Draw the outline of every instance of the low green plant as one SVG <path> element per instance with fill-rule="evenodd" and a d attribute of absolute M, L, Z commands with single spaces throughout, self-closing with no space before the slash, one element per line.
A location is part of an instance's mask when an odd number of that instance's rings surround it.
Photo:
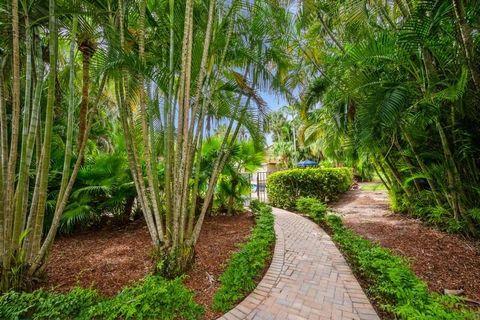
<path fill-rule="evenodd" d="M 252 201 L 251 209 L 256 216 L 256 224 L 247 242 L 241 246 L 240 250 L 232 256 L 226 269 L 219 279 L 221 284 L 213 299 L 213 308 L 220 311 L 225 312 L 231 309 L 250 292 L 256 287 L 257 281 L 271 257 L 271 247 L 275 239 L 274 226 L 274 220 L 271 207 L 257 201 Z"/>
<path fill-rule="evenodd" d="M 76 288 L 67 294 L 55 293 L 42 290 L 37 290 L 31 293 L 10 291 L 0 297 L 0 319 L 10 320 L 17 319 L 30 319 L 34 320 L 47 319 L 89 319 L 88 314 L 89 309 L 103 299 L 96 291 L 90 289 Z"/>
<path fill-rule="evenodd" d="M 250 203 L 250 208 L 253 214 L 255 215 L 259 213 L 265 206 L 265 204 L 260 201 L 256 199 L 252 199 Z"/>
<path fill-rule="evenodd" d="M 319 222 L 324 218 L 326 213 L 327 213 L 328 207 L 327 205 L 314 198 L 306 197 L 301 197 L 296 202 L 296 208 L 301 212 L 306 212 L 314 221 Z"/>
<path fill-rule="evenodd" d="M 386 190 L 386 188 L 384 184 L 382 183 L 371 182 L 369 183 L 365 183 L 361 185 L 361 190 L 368 191 L 373 191 Z"/>
<path fill-rule="evenodd" d="M 273 206 L 287 209 L 295 207 L 296 199 L 303 197 L 311 197 L 326 202 L 336 200 L 341 194 L 349 189 L 353 181 L 353 174 L 351 168 L 309 168 L 305 169 L 294 169 L 276 172 L 269 175 L 267 179 L 267 192 L 269 201 Z"/>
<path fill-rule="evenodd" d="M 464 306 L 459 297 L 445 296 L 429 291 L 427 285 L 415 275 L 406 259 L 395 255 L 390 251 L 356 234 L 344 226 L 341 218 L 335 215 L 326 215 L 319 223 L 331 232 L 333 239 L 340 248 L 354 269 L 368 284 L 368 292 L 382 302 L 382 308 L 386 311 L 392 313 L 399 319 L 445 320 L 468 319 L 476 319 L 476 315 Z M 310 206 L 314 205 L 310 201 Z"/>
<path fill-rule="evenodd" d="M 0 318 L 5 320 L 24 319 L 40 320 L 47 319 L 106 319 L 158 319 L 169 320 L 178 319 L 193 320 L 201 318 L 204 309 L 194 302 L 192 293 L 183 286 L 181 277 L 170 281 L 157 276 L 147 276 L 143 281 L 132 287 L 127 287 L 114 297 L 109 299 L 101 296 L 93 289 L 76 288 L 66 294 L 38 290 L 31 293 L 11 291 L 0 297 Z"/>
<path fill-rule="evenodd" d="M 182 278 L 177 278 L 173 280 L 167 280 L 161 277 L 155 276 L 149 276 L 141 283 L 135 286 L 126 288 L 113 298 L 105 300 L 91 308 L 89 314 L 90 318 L 110 320 L 119 319 L 157 319 L 170 320 L 179 319 L 192 320 L 199 319 L 203 313 L 203 308 L 194 302 L 192 293 L 183 286 Z"/>

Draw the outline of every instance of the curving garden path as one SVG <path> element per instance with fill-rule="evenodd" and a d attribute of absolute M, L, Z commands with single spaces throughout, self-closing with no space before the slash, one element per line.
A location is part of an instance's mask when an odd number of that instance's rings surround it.
<path fill-rule="evenodd" d="M 255 290 L 235 308 L 219 319 L 223 320 L 254 319 L 316 319 L 320 320 L 327 319 L 356 319 L 375 320 L 379 318 L 342 255 L 327 234 L 313 222 L 297 214 L 280 209 L 274 208 L 276 239 L 274 254 L 272 262 L 266 274 Z"/>

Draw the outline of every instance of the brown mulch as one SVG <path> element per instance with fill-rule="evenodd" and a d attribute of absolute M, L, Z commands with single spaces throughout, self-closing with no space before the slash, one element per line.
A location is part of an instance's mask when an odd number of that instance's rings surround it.
<path fill-rule="evenodd" d="M 152 270 L 153 263 L 150 254 L 152 250 L 151 239 L 146 226 L 142 220 L 138 220 L 121 227 L 108 226 L 102 229 L 87 231 L 70 236 L 58 237 L 55 241 L 51 255 L 46 269 L 47 275 L 48 287 L 60 292 L 66 292 L 76 286 L 95 288 L 104 295 L 113 296 L 124 287 L 141 279 Z"/>
<path fill-rule="evenodd" d="M 48 284 L 44 287 L 60 292 L 66 292 L 76 286 L 95 288 L 101 293 L 107 296 L 112 296 L 119 292 L 122 288 L 140 280 L 152 270 L 153 264 L 150 254 L 152 249 L 151 240 L 146 226 L 141 219 L 124 226 L 109 226 L 99 230 L 78 233 L 67 237 L 57 237 L 46 270 Z M 218 278 L 222 273 L 230 257 L 245 240 L 254 224 L 253 216 L 249 212 L 236 216 L 226 216 L 206 217 L 197 246 L 195 261 L 185 280 L 186 286 L 194 291 L 196 301 L 205 306 L 205 319 L 214 319 L 221 315 L 210 309 L 213 295 L 219 286 Z"/>
<path fill-rule="evenodd" d="M 388 206 L 388 197 L 384 191 L 369 191 L 355 190 L 349 192 L 337 203 L 333 206 L 336 211 L 342 214 L 344 221 L 349 228 L 368 239 L 372 240 L 406 258 L 411 262 L 413 271 L 426 282 L 430 290 L 442 293 L 444 289 L 465 289 L 465 296 L 476 301 L 480 301 L 480 242 L 466 239 L 440 231 L 426 225 L 419 220 L 391 213 Z"/>

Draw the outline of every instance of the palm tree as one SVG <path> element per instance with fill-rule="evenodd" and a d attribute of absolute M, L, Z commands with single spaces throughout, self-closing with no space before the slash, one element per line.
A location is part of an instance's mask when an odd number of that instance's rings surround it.
<path fill-rule="evenodd" d="M 162 272 L 172 276 L 182 272 L 189 264 L 206 214 L 215 194 L 215 187 L 238 138 L 243 127 L 254 137 L 258 137 L 263 121 L 263 102 L 256 92 L 258 85 L 267 83 L 273 78 L 272 69 L 265 68 L 268 59 L 273 63 L 272 56 L 261 44 L 274 35 L 267 33 L 267 24 L 253 25 L 248 23 L 249 19 L 259 19 L 270 6 L 259 2 L 252 3 L 207 1 L 198 4 L 188 0 L 184 2 L 173 1 L 157 6 L 142 2 L 127 10 L 124 2 L 120 1 L 117 9 L 119 19 L 118 40 L 122 71 L 114 76 L 121 121 L 127 147 L 128 159 L 144 216 L 161 260 Z M 200 177 L 199 164 L 203 140 L 216 129 L 211 124 L 226 123 L 226 130 L 209 176 L 202 206 L 197 208 Z M 156 171 L 155 158 L 165 160 L 164 191 L 159 189 L 160 183 L 152 173 Z M 132 39 L 131 32 L 139 34 L 137 61 L 135 47 L 126 43 Z M 167 16 L 160 14 L 149 15 L 155 18 L 147 21 L 143 18 L 145 10 L 168 12 Z M 139 24 L 131 23 L 127 13 L 132 11 L 139 12 Z M 162 139 L 163 148 L 151 148 L 157 135 Z M 160 70 L 168 71 L 168 76 L 157 76 Z M 137 130 L 134 120 L 138 114 L 140 125 Z M 140 104 L 138 109 L 130 108 L 137 100 Z M 158 47 L 144 45 L 148 43 L 164 44 Z M 155 92 L 159 99 L 152 99 L 151 88 Z M 136 144 L 137 131 L 142 143 Z M 142 172 L 142 163 L 146 164 L 146 172 Z M 163 31 L 158 33 L 149 32 L 150 29 Z M 193 10 L 198 13 L 194 21 Z M 165 199 L 164 205 L 159 198 Z M 137 73 L 139 77 L 130 76 Z"/>
<path fill-rule="evenodd" d="M 87 123 L 86 130 L 80 134 L 75 162 L 72 167 L 73 154 L 75 99 L 76 66 L 75 53 L 78 34 L 78 6 L 72 9 L 69 5 L 79 5 L 75 3 L 58 3 L 52 0 L 46 3 L 29 0 L 19 1 L 15 0 L 8 4 L 2 1 L 2 13 L 11 8 L 12 44 L 5 47 L 10 50 L 12 61 L 9 65 L 2 55 L 2 69 L 2 79 L 11 79 L 11 86 L 1 84 L 1 149 L 2 169 L 0 174 L 2 207 L 0 236 L 2 269 L 1 290 L 26 286 L 29 278 L 36 277 L 41 273 L 55 236 L 59 227 L 62 214 L 66 206 L 82 162 L 91 124 L 91 116 Z M 61 178 L 57 191 L 50 193 L 49 182 L 56 169 L 51 167 L 51 163 L 55 162 L 53 146 L 57 146 L 60 140 L 65 147 L 62 157 Z M 62 112 L 56 116 L 54 109 L 62 107 L 61 86 L 61 74 L 68 69 L 68 111 L 65 119 Z M 45 221 L 49 193 L 57 196 L 52 221 Z M 12 102 L 9 109 L 3 107 L 9 103 L 2 99 L 8 88 L 12 88 Z M 65 120 L 65 136 L 57 134 L 56 123 Z M 70 33 L 66 40 L 59 40 L 59 30 Z M 2 34 L 9 32 L 8 26 L 2 23 Z M 48 51 L 42 48 L 43 39 L 48 41 Z M 98 96 L 101 96 L 104 81 L 101 81 Z M 32 161 L 34 149 L 36 150 L 37 162 Z M 48 86 L 48 92 L 44 95 L 43 85 Z M 43 55 L 48 52 L 48 63 Z M 47 38 L 42 30 L 47 30 Z M 20 41 L 24 41 L 24 46 L 20 46 Z M 48 74 L 45 82 L 45 70 Z M 20 94 L 22 85 L 24 94 Z M 24 76 L 25 82 L 20 80 Z M 24 23 L 19 22 L 20 17 Z M 98 104 L 98 98 L 94 105 Z"/>
<path fill-rule="evenodd" d="M 310 61 L 324 61 L 316 65 L 317 71 L 303 101 L 306 108 L 304 131 L 306 143 L 318 143 L 327 157 L 352 163 L 357 166 L 371 165 L 386 184 L 396 202 L 394 207 L 416 213 L 453 231 L 462 231 L 472 234 L 478 234 L 478 220 L 468 212 L 478 206 L 475 188 L 478 184 L 476 156 L 480 146 L 469 137 L 476 135 L 476 111 L 468 106 L 478 91 L 471 59 L 475 53 L 464 31 L 471 27 L 463 15 L 468 6 L 462 2 L 447 2 L 425 1 L 415 3 L 408 1 L 370 2 L 369 10 L 356 12 L 351 2 L 332 4 L 316 0 L 316 8 L 330 12 L 329 31 L 312 40 L 312 46 L 318 41 L 333 41 L 334 46 L 325 46 Z M 306 33 L 318 23 L 324 25 L 318 16 L 303 16 L 301 31 Z M 444 215 L 438 219 L 435 208 L 440 208 Z M 347 49 L 338 51 L 338 43 Z M 337 37 L 336 41 L 331 40 L 331 34 Z M 452 31 L 457 28 L 459 37 Z M 306 50 L 299 48 L 301 55 Z"/>

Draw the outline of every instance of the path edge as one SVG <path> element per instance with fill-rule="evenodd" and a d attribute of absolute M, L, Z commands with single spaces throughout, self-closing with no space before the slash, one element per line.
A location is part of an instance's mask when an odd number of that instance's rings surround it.
<path fill-rule="evenodd" d="M 279 278 L 284 264 L 285 252 L 285 241 L 282 228 L 276 223 L 276 218 L 274 214 L 275 223 L 274 223 L 275 237 L 276 235 L 274 250 L 270 266 L 262 279 L 254 290 L 235 307 L 228 312 L 217 319 L 218 320 L 237 320 L 244 319 L 259 306 L 261 305 L 277 282 Z"/>

